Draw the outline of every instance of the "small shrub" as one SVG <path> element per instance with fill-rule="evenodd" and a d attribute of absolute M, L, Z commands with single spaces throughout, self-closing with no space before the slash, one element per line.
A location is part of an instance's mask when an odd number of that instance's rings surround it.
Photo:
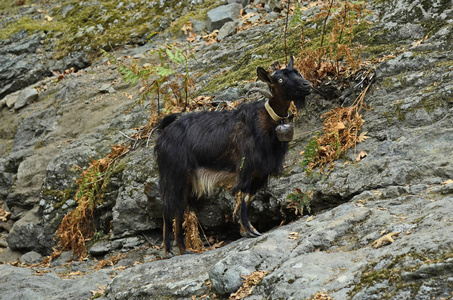
<path fill-rule="evenodd" d="M 361 45 L 353 43 L 355 29 L 363 22 L 365 22 L 364 17 L 372 12 L 367 9 L 365 1 L 350 1 L 328 0 L 320 7 L 320 12 L 307 20 L 303 20 L 301 10 L 298 4 L 296 6 L 294 16 L 289 25 L 294 27 L 301 28 L 301 51 L 298 56 L 298 62 L 296 67 L 302 72 L 303 76 L 314 84 L 319 84 L 325 76 L 332 75 L 338 77 L 347 77 L 357 71 L 362 64 L 361 56 L 363 49 Z M 314 24 L 318 27 L 322 27 L 321 35 L 315 37 L 311 40 L 305 35 L 304 28 Z"/>

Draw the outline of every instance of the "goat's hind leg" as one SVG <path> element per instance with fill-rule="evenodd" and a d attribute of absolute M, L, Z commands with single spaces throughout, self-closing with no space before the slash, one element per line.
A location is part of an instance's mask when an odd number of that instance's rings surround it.
<path fill-rule="evenodd" d="M 184 241 L 184 232 L 182 226 L 183 220 L 184 222 L 184 216 L 182 215 L 178 215 L 180 216 L 176 216 L 175 221 L 175 239 L 181 255 L 184 254 L 192 254 L 192 252 L 186 249 Z"/>
<path fill-rule="evenodd" d="M 248 217 L 248 208 L 254 197 L 255 196 L 248 193 L 240 192 L 236 195 L 236 205 L 233 214 L 233 220 L 235 220 L 240 207 L 240 217 L 239 221 L 241 226 L 240 233 L 242 236 L 249 237 L 256 237 L 261 235 L 251 224 Z"/>
<path fill-rule="evenodd" d="M 171 248 L 172 248 L 170 238 L 170 234 L 172 226 L 172 222 L 171 218 L 170 218 L 164 214 L 163 219 L 163 241 L 164 245 L 165 257 L 171 257 L 174 255 Z"/>

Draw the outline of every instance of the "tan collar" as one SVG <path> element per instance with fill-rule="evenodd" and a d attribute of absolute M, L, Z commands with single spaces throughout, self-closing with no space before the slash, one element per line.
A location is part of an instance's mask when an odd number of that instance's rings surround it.
<path fill-rule="evenodd" d="M 282 117 L 281 117 L 275 113 L 275 112 L 270 105 L 269 100 L 265 102 L 265 108 L 268 113 L 273 120 L 277 122 L 281 121 L 282 120 L 286 118 Z"/>

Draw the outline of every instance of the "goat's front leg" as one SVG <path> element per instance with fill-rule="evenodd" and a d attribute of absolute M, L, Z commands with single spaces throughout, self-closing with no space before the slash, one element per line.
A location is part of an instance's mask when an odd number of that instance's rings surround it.
<path fill-rule="evenodd" d="M 235 208 L 233 214 L 233 221 L 236 222 L 238 212 L 240 207 L 240 216 L 239 220 L 241 227 L 240 232 L 242 236 L 251 237 L 256 237 L 261 235 L 251 224 L 249 220 L 247 210 L 255 196 L 248 193 L 241 192 L 236 193 L 236 203 Z"/>

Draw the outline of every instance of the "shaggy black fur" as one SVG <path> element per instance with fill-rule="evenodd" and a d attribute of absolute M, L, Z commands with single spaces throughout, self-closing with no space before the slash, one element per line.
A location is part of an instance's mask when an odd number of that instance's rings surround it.
<path fill-rule="evenodd" d="M 178 115 L 171 115 L 164 118 L 159 125 L 160 133 L 155 149 L 160 177 L 159 185 L 163 204 L 164 228 L 164 243 L 166 254 L 172 250 L 169 236 L 172 218 L 176 219 L 175 237 L 181 253 L 185 251 L 181 225 L 184 211 L 190 202 L 196 198 L 193 181 L 198 170 L 208 170 L 212 173 L 232 174 L 235 178 L 232 192 L 252 196 L 267 183 L 269 176 L 278 175 L 282 169 L 285 154 L 288 148 L 288 142 L 279 142 L 274 129 L 280 123 L 273 120 L 266 111 L 263 101 L 241 105 L 233 111 L 207 112 L 208 111 Z M 286 69 L 280 70 L 271 75 L 262 68 L 258 68 L 258 77 L 268 83 L 273 97 L 269 102 L 275 112 L 281 116 L 286 116 L 291 101 L 295 102 L 297 107 L 304 107 L 305 97 L 311 90 L 310 84 L 293 67 L 292 56 Z M 241 198 L 241 228 L 247 236 L 255 236 L 259 234 L 248 221 L 246 202 Z"/>

